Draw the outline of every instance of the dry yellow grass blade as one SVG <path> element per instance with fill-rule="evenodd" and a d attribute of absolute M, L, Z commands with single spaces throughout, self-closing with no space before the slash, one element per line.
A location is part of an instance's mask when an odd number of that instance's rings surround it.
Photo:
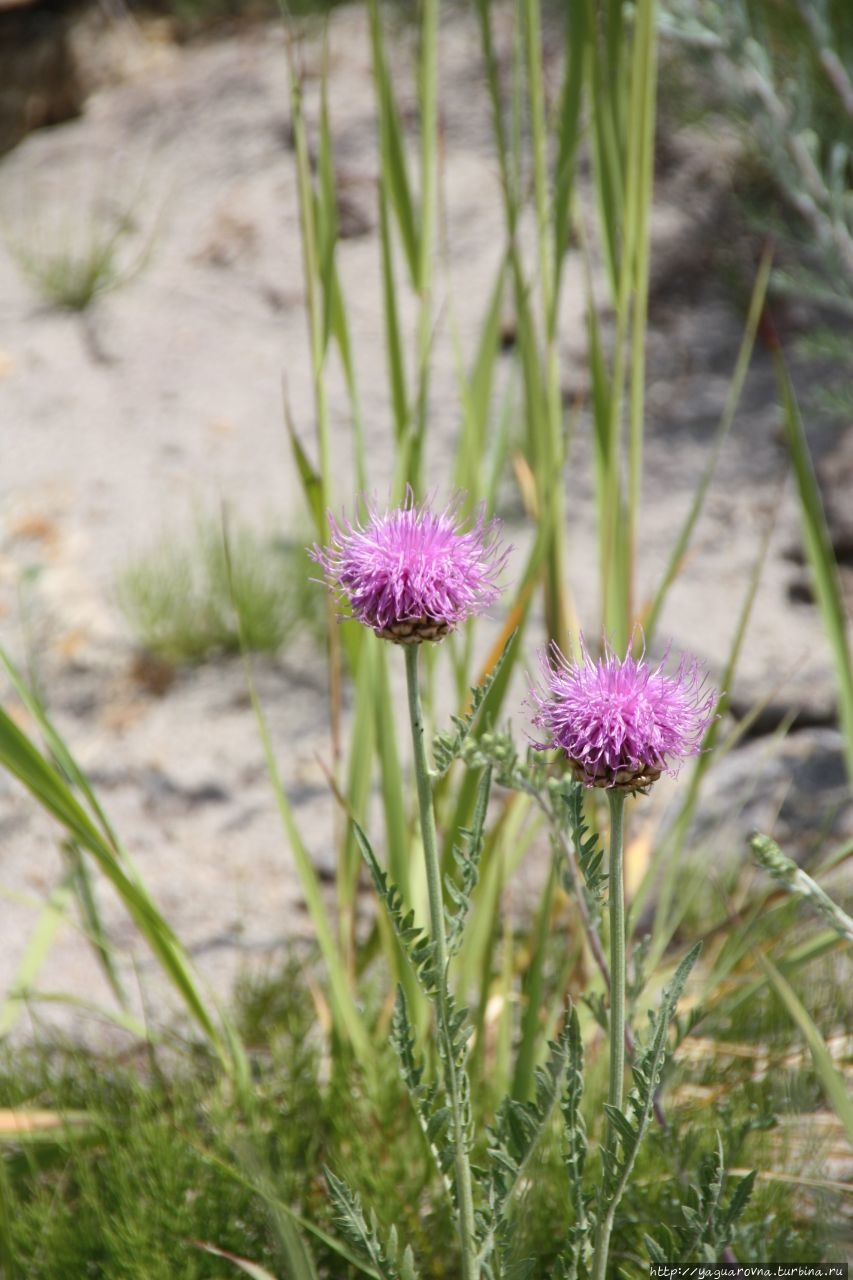
<path fill-rule="evenodd" d="M 80 1111 L 60 1112 L 45 1110 L 11 1109 L 0 1109 L 0 1141 L 7 1139 L 20 1139 L 44 1134 L 65 1133 L 71 1128 L 86 1128 L 94 1124 L 94 1117 L 88 1113 Z"/>

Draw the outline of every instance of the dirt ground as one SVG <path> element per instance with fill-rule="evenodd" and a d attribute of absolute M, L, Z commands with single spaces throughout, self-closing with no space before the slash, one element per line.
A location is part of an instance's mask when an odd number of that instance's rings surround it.
<path fill-rule="evenodd" d="M 283 379 L 301 436 L 311 446 L 312 408 L 284 32 L 275 25 L 180 49 L 134 30 L 124 78 L 93 93 L 81 119 L 31 135 L 0 162 L 0 217 L 9 237 L 36 247 L 102 216 L 130 216 L 129 254 L 151 249 L 140 274 L 81 318 L 48 308 L 24 278 L 0 240 L 0 623 L 12 657 L 34 661 L 50 711 L 76 752 L 162 909 L 217 995 L 226 997 L 239 970 L 274 965 L 288 939 L 311 934 L 286 839 L 280 828 L 240 664 L 222 661 L 182 673 L 162 696 L 139 680 L 134 645 L 116 598 L 116 577 L 130 560 L 225 501 L 237 516 L 299 537 L 306 524 L 282 417 Z M 696 653 L 719 678 L 766 530 L 770 543 L 733 693 L 736 709 L 766 700 L 765 733 L 725 759 L 709 791 L 700 832 L 727 856 L 746 857 L 745 835 L 753 825 L 774 830 L 807 851 L 830 821 L 835 834 L 853 833 L 853 816 L 835 727 L 831 658 L 817 611 L 804 596 L 796 504 L 786 467 L 772 365 L 759 348 L 685 568 L 668 599 L 659 634 Z M 651 593 L 695 491 L 730 384 L 755 264 L 746 249 L 734 287 L 717 273 L 709 246 L 719 235 L 738 144 L 693 128 L 670 135 L 656 196 L 640 590 Z M 427 479 L 431 488 L 448 489 L 459 417 L 453 334 L 470 358 L 505 240 L 474 26 L 456 14 L 441 29 L 445 254 L 440 269 Z M 381 495 L 393 462 L 373 191 L 377 170 L 368 34 L 360 8 L 337 10 L 330 26 L 332 118 L 349 234 L 340 247 L 340 267 L 351 318 L 374 490 Z M 306 641 L 258 666 L 259 687 L 299 819 L 322 874 L 332 873 L 332 805 L 323 769 L 329 755 L 323 657 Z M 12 781 L 0 776 L 0 889 L 3 893 L 0 997 L 10 991 L 46 895 L 62 876 L 56 831 Z M 580 408 L 567 475 L 572 585 L 581 622 L 595 633 L 598 615 L 592 458 L 587 414 L 583 275 L 574 254 L 568 264 L 561 325 L 567 402 Z M 109 995 L 82 933 L 70 921 L 60 931 L 36 986 L 109 1006 Z M 170 1000 L 131 926 L 104 890 L 104 915 L 142 1008 L 159 1020 Z M 342 387 L 334 386 L 331 404 L 339 506 L 352 501 L 350 430 Z M 833 510 L 845 517 L 852 473 L 849 429 L 820 448 L 838 450 Z M 316 109 L 321 44 L 312 34 L 301 45 L 309 115 Z M 91 1022 L 59 1006 L 38 1006 L 32 1016 L 89 1034 Z M 511 488 L 506 491 L 508 536 L 521 547 L 530 536 Z M 401 31 L 394 59 L 405 113 L 409 34 Z M 801 727 L 781 742 L 771 730 L 791 708 L 802 708 Z M 517 728 L 524 725 L 520 684 L 512 707 Z M 785 319 L 792 332 L 806 320 L 790 305 Z M 821 375 L 802 364 L 800 384 Z"/>

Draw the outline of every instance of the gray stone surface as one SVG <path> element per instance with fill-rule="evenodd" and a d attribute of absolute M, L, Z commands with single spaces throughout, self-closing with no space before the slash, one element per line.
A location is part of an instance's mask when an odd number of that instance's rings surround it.
<path fill-rule="evenodd" d="M 275 521 L 289 537 L 305 526 L 282 418 L 282 378 L 300 431 L 311 449 L 312 409 L 284 35 L 272 26 L 133 63 L 125 83 L 97 91 L 81 120 L 28 138 L 1 165 L 3 223 L 36 236 L 118 210 L 133 213 L 130 253 L 151 241 L 150 262 L 132 283 L 103 299 L 85 321 L 47 309 L 0 246 L 0 620 L 4 643 L 18 658 L 31 649 L 51 712 L 87 769 L 153 894 L 218 996 L 226 997 L 238 969 L 275 964 L 287 939 L 310 933 L 286 838 L 281 831 L 239 663 L 220 662 L 182 675 L 159 696 L 135 677 L 133 644 L 116 601 L 115 578 L 128 560 L 226 501 L 241 519 Z M 723 669 L 768 525 L 769 547 L 733 691 L 740 712 L 762 700 L 831 720 L 835 701 L 831 659 L 816 610 L 789 597 L 800 569 L 785 554 L 798 541 L 796 504 L 785 471 L 772 369 L 760 348 L 687 559 L 664 607 L 659 636 L 698 653 L 715 679 Z M 687 134 L 675 141 L 658 189 L 653 221 L 655 279 L 649 347 L 648 426 L 639 550 L 638 605 L 654 590 L 709 454 L 737 353 L 744 316 L 695 251 L 715 222 L 732 152 Z M 459 417 L 454 339 L 470 359 L 505 240 L 474 27 L 454 15 L 442 27 L 443 192 L 447 249 L 439 273 L 427 484 L 442 492 L 449 486 Z M 332 117 L 349 234 L 340 247 L 340 269 L 350 312 L 374 490 L 381 495 L 393 464 L 372 189 L 377 171 L 368 39 L 363 12 L 344 8 L 331 21 Z M 335 810 L 325 779 L 331 761 L 323 656 L 307 644 L 258 667 L 261 694 L 305 839 L 325 880 L 333 875 Z M 583 270 L 574 253 L 567 266 L 561 326 L 566 396 L 578 413 L 567 475 L 571 584 L 581 625 L 597 634 L 599 606 L 591 440 L 586 408 Z M 13 982 L 45 897 L 61 876 L 56 831 L 18 787 L 0 778 L 0 886 L 4 890 L 0 999 Z M 749 746 L 710 772 L 723 797 L 747 778 L 754 797 L 738 809 L 738 841 L 752 821 L 774 825 L 779 812 L 801 813 L 799 796 L 818 797 L 810 771 L 836 751 L 829 738 L 797 735 L 787 744 Z M 109 1002 L 86 941 L 69 922 L 59 933 L 38 985 Z M 103 888 L 104 918 L 152 1017 L 169 1012 L 169 996 L 119 906 Z M 339 506 L 350 505 L 353 487 L 349 423 L 343 387 L 334 375 L 330 403 Z M 316 118 L 320 45 L 312 35 L 303 46 L 308 113 Z M 522 550 L 531 537 L 510 484 L 505 493 L 509 537 Z M 394 55 L 405 118 L 412 118 L 404 33 Z M 519 735 L 525 722 L 520 681 L 510 703 Z M 484 651 L 501 620 L 498 609 L 479 632 Z M 403 291 L 400 311 L 411 329 L 415 309 Z M 775 762 L 766 775 L 754 763 L 763 751 Z M 528 666 L 541 635 L 533 627 Z M 520 550 L 507 576 L 520 574 Z"/>

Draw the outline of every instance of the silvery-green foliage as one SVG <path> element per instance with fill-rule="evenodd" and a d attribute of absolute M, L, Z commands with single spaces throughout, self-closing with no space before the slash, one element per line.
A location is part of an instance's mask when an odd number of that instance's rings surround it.
<path fill-rule="evenodd" d="M 675 1233 L 667 1229 L 656 1240 L 646 1234 L 645 1241 L 651 1262 L 662 1262 L 676 1257 L 698 1263 L 713 1264 L 719 1261 L 722 1252 L 732 1240 L 735 1225 L 749 1202 L 756 1175 L 754 1171 L 740 1179 L 726 1205 L 724 1199 L 727 1175 L 722 1141 L 718 1133 L 715 1150 L 702 1162 L 697 1187 L 691 1187 L 688 1201 L 680 1207 L 684 1226 Z"/>
<path fill-rule="evenodd" d="M 647 976 L 646 971 L 646 966 L 651 943 L 651 934 L 645 934 L 632 943 L 627 986 L 627 996 L 629 1007 L 633 1010 L 646 985 Z"/>
<path fill-rule="evenodd" d="M 603 1031 L 607 1032 L 609 1027 L 609 1016 L 607 1000 L 603 992 L 592 991 L 581 996 L 582 1003 L 590 1010 L 597 1024 Z"/>
<path fill-rule="evenodd" d="M 446 1033 L 437 1037 L 439 1056 L 445 1064 L 450 1058 L 455 1068 L 460 1092 L 460 1135 L 455 1134 L 450 1100 L 440 1086 L 424 1084 L 422 1067 L 415 1057 L 413 1036 L 403 993 L 399 989 L 392 1022 L 392 1040 L 400 1059 L 402 1076 L 411 1094 L 417 1116 L 439 1168 L 455 1200 L 455 1184 L 446 1178 L 458 1149 L 470 1150 L 472 1125 L 469 1081 L 465 1068 L 470 1032 L 467 1009 L 458 1005 L 449 991 L 446 996 L 444 1020 Z M 397 937 L 425 995 L 436 1003 L 439 999 L 439 975 L 436 970 L 435 948 L 428 935 L 414 924 L 414 912 L 405 910 L 401 894 L 379 865 L 368 839 L 360 828 L 354 823 L 356 839 Z M 466 900 L 456 909 L 464 914 L 468 905 Z M 483 790 L 484 803 L 487 796 L 487 781 Z"/>
<path fill-rule="evenodd" d="M 834 45 L 835 36 L 826 5 L 812 0 L 794 0 L 802 36 L 794 75 L 772 54 L 773 42 L 760 13 L 740 0 L 667 0 L 662 17 L 664 29 L 685 42 L 714 52 L 716 77 L 749 112 L 749 132 L 786 196 L 836 269 L 831 283 L 840 295 L 848 297 L 853 286 L 853 195 L 849 138 L 843 137 L 845 120 L 853 117 L 853 83 Z M 814 90 L 819 85 L 822 92 L 828 91 L 842 110 L 835 112 L 836 136 L 819 138 L 816 126 L 819 122 Z M 818 68 L 816 75 L 808 74 L 812 64 Z"/>
<path fill-rule="evenodd" d="M 504 1277 L 510 1274 L 512 1236 L 510 1214 L 511 1202 L 522 1181 L 527 1164 L 543 1135 L 560 1100 L 564 1080 L 571 1064 L 573 1074 L 577 1070 L 580 1047 L 580 1033 L 576 1014 L 573 1009 L 556 1040 L 549 1045 L 549 1054 L 544 1066 L 535 1071 L 535 1097 L 527 1102 L 508 1097 L 501 1103 L 489 1135 L 487 1168 L 478 1171 L 478 1179 L 484 1191 L 486 1206 L 480 1216 L 482 1239 L 480 1258 L 483 1263 L 491 1264 L 495 1274 Z"/>
<path fill-rule="evenodd" d="M 357 823 L 353 823 L 353 830 L 363 858 L 367 865 L 377 892 L 385 907 L 397 937 L 425 995 L 430 998 L 436 994 L 438 978 L 436 972 L 435 949 L 428 935 L 414 923 L 414 912 L 406 909 L 400 890 L 391 882 L 379 864 L 368 838 Z"/>
<path fill-rule="evenodd" d="M 584 1188 L 588 1140 L 580 1108 L 583 1094 L 583 1049 L 578 1016 L 573 1008 L 535 1079 L 535 1098 L 525 1101 L 506 1097 L 496 1115 L 482 1168 L 473 1169 L 480 1195 L 475 1211 L 477 1263 L 482 1280 L 522 1280 L 534 1270 L 532 1260 L 515 1257 L 513 1203 L 524 1186 L 526 1166 L 559 1106 L 563 1121 L 564 1157 L 572 1219 L 554 1276 L 560 1280 L 583 1280 L 588 1274 L 600 1222 L 611 1221 L 624 1192 L 652 1113 L 677 1003 L 699 951 L 698 945 L 682 961 L 651 1024 L 647 1045 L 634 1056 L 633 1086 L 624 1109 L 606 1108 L 610 1137 L 603 1154 L 604 1185 L 595 1193 Z M 551 776 L 551 764 L 540 757 L 521 758 L 508 734 L 489 732 L 472 735 L 473 717 L 458 721 L 456 735 L 435 748 L 442 768 L 456 752 L 468 767 L 482 770 L 471 827 L 454 850 L 457 877 L 445 879 L 448 958 L 458 952 L 478 875 L 491 781 L 533 797 L 548 819 L 566 865 L 567 887 L 582 893 L 593 918 L 600 916 L 607 881 L 602 846 L 585 819 L 582 787 L 571 778 Z M 453 1207 L 460 1212 L 454 1165 L 461 1152 L 471 1153 L 473 1140 L 470 1085 L 466 1069 L 470 1032 L 467 1010 L 457 1005 L 436 968 L 435 946 L 417 926 L 400 893 L 381 868 L 363 831 L 355 826 L 356 839 L 395 932 L 425 994 L 435 1004 L 443 1032 L 435 1038 L 442 1063 L 453 1066 L 442 1081 L 429 1079 L 418 1052 L 403 990 L 398 988 L 390 1035 L 418 1121 Z M 397 1266 L 395 1237 L 383 1251 L 373 1222 L 368 1223 L 355 1196 L 342 1184 L 329 1182 L 351 1238 L 366 1252 L 383 1277 L 398 1274 L 381 1268 Z M 715 1174 L 704 1184 L 702 1205 L 719 1203 L 723 1183 Z M 456 1121 L 447 1080 L 456 1080 Z"/>
<path fill-rule="evenodd" d="M 491 766 L 487 766 L 482 775 L 478 788 L 471 828 L 460 832 L 463 844 L 453 846 L 454 861 L 459 873 L 459 882 L 449 875 L 445 877 L 446 894 L 454 905 L 454 909 L 445 907 L 448 956 L 452 958 L 459 950 L 472 896 L 478 880 L 480 862 L 484 846 L 485 826 L 492 774 Z"/>
<path fill-rule="evenodd" d="M 535 1259 L 521 1259 L 507 1265 L 501 1274 L 501 1280 L 529 1280 L 534 1274 L 536 1266 Z"/>
<path fill-rule="evenodd" d="M 602 1154 L 603 1166 L 603 1180 L 601 1194 L 595 1211 L 597 1222 L 612 1221 L 629 1179 L 653 1111 L 655 1094 L 660 1083 L 666 1056 L 668 1033 L 680 996 L 701 949 L 701 943 L 697 943 L 681 961 L 670 984 L 665 990 L 660 1008 L 656 1014 L 650 1014 L 650 1035 L 645 1049 L 636 1053 L 632 1068 L 634 1082 L 625 1106 L 622 1110 L 605 1103 L 605 1111 L 615 1141 L 606 1143 Z"/>
<path fill-rule="evenodd" d="M 470 1153 L 473 1139 L 473 1120 L 471 1106 L 470 1083 L 466 1067 L 471 1031 L 467 1007 L 457 1005 L 453 996 L 448 991 L 446 1001 L 446 1035 L 437 1036 L 437 1045 L 440 1057 L 445 1066 L 450 1060 L 455 1068 L 459 1094 L 460 1116 L 460 1131 L 458 1143 L 451 1122 L 448 1128 L 449 1141 L 453 1146 L 454 1151 L 463 1150 Z"/>
<path fill-rule="evenodd" d="M 584 812 L 584 786 L 567 775 L 551 776 L 550 765 L 541 752 L 528 751 L 526 758 L 520 758 L 510 733 L 489 731 L 467 740 L 462 748 L 462 757 L 470 767 L 490 767 L 497 785 L 531 796 L 549 820 L 553 831 L 561 838 L 569 838 L 584 885 L 576 885 L 570 854 L 562 847 L 567 859 L 563 866 L 563 886 L 569 894 L 584 893 L 590 918 L 596 926 L 601 915 L 607 879 L 603 848 L 597 833 L 590 831 Z"/>
<path fill-rule="evenodd" d="M 447 1013 L 449 1047 L 443 1036 L 438 1037 L 439 1054 L 443 1062 L 452 1052 L 459 1082 L 461 1110 L 459 1143 L 454 1130 L 453 1112 L 446 1091 L 436 1083 L 425 1082 L 423 1062 L 416 1056 L 414 1037 L 402 988 L 398 988 L 392 1020 L 391 1041 L 399 1058 L 402 1077 L 410 1094 L 420 1125 L 445 1184 L 455 1204 L 457 1188 L 450 1174 L 458 1148 L 470 1150 L 472 1139 L 472 1122 L 469 1081 L 465 1067 L 470 1032 L 467 1009 L 457 1007 L 453 998 L 449 997 Z"/>
<path fill-rule="evenodd" d="M 597 922 L 601 915 L 608 875 L 604 867 L 604 851 L 598 835 L 590 830 L 584 814 L 584 788 L 577 782 L 563 779 L 560 786 L 550 788 L 553 812 L 558 820 L 563 817 L 572 841 L 578 865 L 583 877 L 585 894 L 592 919 Z M 574 890 L 570 868 L 566 866 L 564 870 L 564 882 L 568 893 Z"/>
<path fill-rule="evenodd" d="M 516 634 L 513 632 L 497 661 L 482 684 L 472 687 L 469 707 L 462 716 L 451 715 L 453 730 L 436 734 L 433 744 L 433 753 L 437 776 L 441 777 L 447 773 L 456 760 L 460 759 L 488 695 L 499 674 Z"/>
<path fill-rule="evenodd" d="M 500 786 L 525 793 L 539 801 L 548 783 L 549 765 L 542 755 L 529 749 L 524 759 L 519 754 L 511 735 L 507 732 L 490 731 L 482 733 L 475 738 L 469 737 L 462 745 L 460 758 L 471 768 L 482 768 L 489 764 L 493 767 L 494 781 Z"/>
<path fill-rule="evenodd" d="M 568 1176 L 570 1199 L 573 1209 L 573 1220 L 568 1231 L 566 1248 L 561 1259 L 565 1280 L 574 1280 L 581 1264 L 591 1253 L 592 1243 L 588 1210 L 588 1197 L 584 1189 L 584 1173 L 588 1144 L 588 1139 L 581 1109 L 584 1087 L 584 1064 L 583 1043 L 576 1011 L 573 1009 L 570 1016 L 568 1045 L 569 1053 L 565 1084 L 561 1102 L 564 1130 L 564 1161 Z"/>
<path fill-rule="evenodd" d="M 391 1041 L 400 1062 L 401 1074 L 410 1096 L 417 1118 L 434 1160 L 442 1176 L 446 1190 L 455 1204 L 456 1190 L 453 1176 L 454 1150 L 452 1142 L 452 1113 L 443 1090 L 437 1083 L 425 1082 L 423 1061 L 415 1054 L 415 1043 L 403 989 L 398 985 L 391 1029 Z"/>
<path fill-rule="evenodd" d="M 324 1170 L 330 1196 L 343 1233 L 352 1244 L 364 1252 L 383 1280 L 419 1280 L 419 1274 L 415 1266 L 411 1246 L 406 1246 L 401 1255 L 399 1249 L 396 1228 L 392 1226 L 384 1243 L 379 1234 L 377 1220 L 373 1212 L 368 1219 L 365 1215 L 359 1195 L 350 1188 L 345 1181 L 335 1176 L 328 1168 Z"/>
<path fill-rule="evenodd" d="M 808 901 L 835 932 L 848 941 L 853 941 L 853 919 L 834 902 L 813 878 L 799 868 L 797 864 L 785 855 L 776 843 L 769 837 L 756 833 L 750 839 L 751 848 L 759 862 L 787 891 Z"/>

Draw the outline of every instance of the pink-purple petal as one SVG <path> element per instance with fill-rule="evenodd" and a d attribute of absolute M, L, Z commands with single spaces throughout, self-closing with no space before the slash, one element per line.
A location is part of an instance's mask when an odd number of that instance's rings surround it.
<path fill-rule="evenodd" d="M 587 786 L 642 786 L 664 771 L 675 774 L 682 760 L 699 752 L 716 703 L 716 692 L 706 687 L 704 674 L 695 660 L 684 655 L 673 674 L 666 672 L 666 657 L 656 667 L 630 654 L 621 660 L 607 645 L 601 659 L 595 662 L 582 644 L 578 660 L 568 660 L 555 646 L 542 659 L 545 693 L 533 686 L 530 693 L 535 710 L 533 721 L 544 737 L 533 744 L 539 749 L 561 749 L 570 761 L 576 774 Z"/>
<path fill-rule="evenodd" d="M 458 515 L 462 498 L 459 494 L 441 511 L 435 513 L 427 502 L 416 504 L 410 490 L 401 506 L 380 513 L 375 506 L 368 506 L 364 524 L 329 517 L 331 540 L 327 547 L 314 546 L 311 554 L 324 570 L 329 586 L 347 600 L 352 617 L 380 634 L 416 642 L 422 638 L 439 638 L 470 616 L 484 612 L 501 594 L 496 580 L 509 552 L 499 547 L 498 521 L 486 521 L 482 508 L 468 528 Z"/>

